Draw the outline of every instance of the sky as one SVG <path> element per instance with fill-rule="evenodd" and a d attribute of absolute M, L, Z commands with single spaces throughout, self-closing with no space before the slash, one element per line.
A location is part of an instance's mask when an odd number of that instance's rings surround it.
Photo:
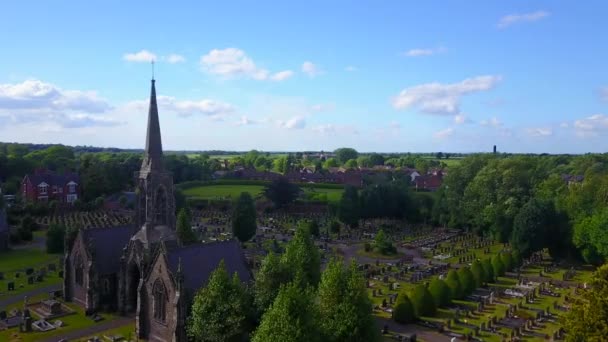
<path fill-rule="evenodd" d="M 363 152 L 490 152 L 494 144 L 502 152 L 559 153 L 605 152 L 608 127 L 608 46 L 606 42 L 608 1 L 305 1 L 20 1 L 3 2 L 0 22 L 0 142 L 50 143 L 143 149 L 153 59 L 164 148 L 168 150 L 247 150 L 282 151 L 327 150 L 348 146 Z"/>

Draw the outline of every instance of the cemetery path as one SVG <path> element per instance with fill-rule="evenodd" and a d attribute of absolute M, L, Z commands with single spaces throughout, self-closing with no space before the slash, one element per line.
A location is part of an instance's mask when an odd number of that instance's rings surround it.
<path fill-rule="evenodd" d="M 33 240 L 30 242 L 22 244 L 15 245 L 11 245 L 11 249 L 30 249 L 34 248 L 38 249 L 42 249 L 46 247 L 46 237 L 42 236 L 34 236 Z"/>
<path fill-rule="evenodd" d="M 0 299 L 0 309 L 10 305 L 23 301 L 24 297 L 26 296 L 30 297 L 45 293 L 48 293 L 54 291 L 58 291 L 62 289 L 62 284 L 54 284 L 23 292 L 13 296 L 7 297 L 9 298 Z"/>
<path fill-rule="evenodd" d="M 65 339 L 69 341 L 93 335 L 108 330 L 119 328 L 126 325 L 133 323 L 134 325 L 134 318 L 130 317 L 120 317 L 110 321 L 102 322 L 92 326 L 82 329 L 75 331 L 70 332 L 62 335 L 52 337 L 39 341 L 42 342 L 56 342 L 62 339 Z"/>
<path fill-rule="evenodd" d="M 378 317 L 376 317 L 377 323 L 381 330 L 384 325 L 388 325 L 390 331 L 402 334 L 416 334 L 418 338 L 428 342 L 450 342 L 451 338 L 445 335 L 441 334 L 437 332 L 421 326 L 412 324 L 404 325 L 395 322 L 390 319 Z"/>

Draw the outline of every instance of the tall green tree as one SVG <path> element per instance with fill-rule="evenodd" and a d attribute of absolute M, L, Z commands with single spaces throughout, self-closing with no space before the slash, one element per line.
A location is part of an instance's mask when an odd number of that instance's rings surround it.
<path fill-rule="evenodd" d="M 259 312 L 263 313 L 268 309 L 276 297 L 280 289 L 281 285 L 286 284 L 288 280 L 288 270 L 284 268 L 278 256 L 271 252 L 262 261 L 260 268 L 255 277 L 254 290 L 255 305 Z"/>
<path fill-rule="evenodd" d="M 296 185 L 292 183 L 290 183 L 288 179 L 284 177 L 282 177 L 273 181 L 265 187 L 264 191 L 264 195 L 270 200 L 271 200 L 276 208 L 281 208 L 295 201 L 298 196 L 300 192 L 300 188 Z"/>
<path fill-rule="evenodd" d="M 485 282 L 487 283 L 494 282 L 496 275 L 496 274 L 493 267 L 492 262 L 490 258 L 489 258 L 482 260 L 482 264 L 485 276 Z"/>
<path fill-rule="evenodd" d="M 450 290 L 452 300 L 453 299 L 461 299 L 464 295 L 464 290 L 462 285 L 458 274 L 456 270 L 453 269 L 448 272 L 446 279 L 446 283 L 448 286 Z"/>
<path fill-rule="evenodd" d="M 592 277 L 590 284 L 590 288 L 584 291 L 580 299 L 575 299 L 575 303 L 567 314 L 565 319 L 566 341 L 570 342 L 587 341 L 604 341 L 608 335 L 608 265 L 603 265 L 596 270 Z"/>
<path fill-rule="evenodd" d="M 198 238 L 196 234 L 193 230 L 191 224 L 191 216 L 189 210 L 185 208 L 181 208 L 179 212 L 177 217 L 176 228 L 177 234 L 182 244 L 186 245 L 198 242 Z"/>
<path fill-rule="evenodd" d="M 491 264 L 493 273 L 496 277 L 503 276 L 505 272 L 505 266 L 502 260 L 503 259 L 501 255 L 495 255 L 491 260 Z"/>
<path fill-rule="evenodd" d="M 487 276 L 486 277 L 485 271 L 482 264 L 479 260 L 475 260 L 472 264 L 471 267 L 471 271 L 473 275 L 475 283 L 476 288 L 481 287 L 486 280 Z"/>
<path fill-rule="evenodd" d="M 396 253 L 396 249 L 382 229 L 380 229 L 376 234 L 374 240 L 374 249 L 375 251 L 384 255 L 389 255 L 394 254 Z"/>
<path fill-rule="evenodd" d="M 319 342 L 323 340 L 321 336 L 318 308 L 316 304 L 314 291 L 310 288 L 303 289 L 293 282 L 281 288 L 271 307 L 263 316 L 260 324 L 254 333 L 252 338 L 252 342 L 302 342 L 306 341 L 315 342 Z"/>
<path fill-rule="evenodd" d="M 341 200 L 340 200 L 338 208 L 338 217 L 340 221 L 347 225 L 351 227 L 357 227 L 359 222 L 360 214 L 360 207 L 358 190 L 356 188 L 351 186 L 347 186 L 342 194 Z"/>
<path fill-rule="evenodd" d="M 463 295 L 466 296 L 470 295 L 476 288 L 476 284 L 474 275 L 473 274 L 468 266 L 467 266 L 460 268 L 458 272 L 458 277 L 462 286 L 463 291 Z"/>
<path fill-rule="evenodd" d="M 290 281 L 300 281 L 302 288 L 309 286 L 316 287 L 320 280 L 320 257 L 319 250 L 315 245 L 309 231 L 304 227 L 298 227 L 292 240 L 287 245 L 284 253 L 281 258 L 281 263 L 292 273 L 290 277 Z"/>
<path fill-rule="evenodd" d="M 60 225 L 56 224 L 51 224 L 48 229 L 47 232 L 46 245 L 47 253 L 53 254 L 56 253 L 64 253 L 64 241 L 66 230 L 65 226 Z"/>
<path fill-rule="evenodd" d="M 538 200 L 532 199 L 521 208 L 514 220 L 511 242 L 512 247 L 521 257 L 526 258 L 535 252 L 540 250 L 546 246 L 546 240 L 549 230 L 550 218 L 554 213 L 546 202 L 542 203 Z"/>
<path fill-rule="evenodd" d="M 378 331 L 372 313 L 372 305 L 365 286 L 365 281 L 354 262 L 346 269 L 342 259 L 332 259 L 323 273 L 318 291 L 318 298 L 320 317 L 320 323 L 326 341 L 344 342 L 353 341 L 365 342 L 378 340 Z"/>
<path fill-rule="evenodd" d="M 255 235 L 257 227 L 255 206 L 252 196 L 247 192 L 242 192 L 235 203 L 232 214 L 232 226 L 233 234 L 242 242 L 248 241 Z"/>
<path fill-rule="evenodd" d="M 435 301 L 437 307 L 441 307 L 449 305 L 451 302 L 451 293 L 450 289 L 446 283 L 446 282 L 440 279 L 436 278 L 430 282 L 429 286 L 429 290 Z"/>
<path fill-rule="evenodd" d="M 434 298 L 425 284 L 419 284 L 413 289 L 411 296 L 411 300 L 415 310 L 417 317 L 431 317 L 435 315 L 437 309 Z"/>
<path fill-rule="evenodd" d="M 206 342 L 241 341 L 248 333 L 248 319 L 251 308 L 244 289 L 236 273 L 232 278 L 227 273 L 223 259 L 211 275 L 208 284 L 197 292 L 193 301 L 191 313 L 188 319 L 187 330 L 189 337 L 196 341 Z"/>
<path fill-rule="evenodd" d="M 352 148 L 340 148 L 334 151 L 336 158 L 341 164 L 345 164 L 348 160 L 356 160 L 358 156 L 358 152 L 354 149 Z"/>
<path fill-rule="evenodd" d="M 408 296 L 406 288 L 402 288 L 397 297 L 393 310 L 392 317 L 395 321 L 399 323 L 406 324 L 413 323 L 416 319 L 416 314 L 412 303 Z"/>

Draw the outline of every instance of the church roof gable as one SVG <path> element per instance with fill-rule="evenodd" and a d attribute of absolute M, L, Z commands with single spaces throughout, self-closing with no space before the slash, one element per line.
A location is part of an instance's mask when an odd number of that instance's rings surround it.
<path fill-rule="evenodd" d="M 123 248 L 126 247 L 133 232 L 133 226 L 126 225 L 124 226 L 101 228 L 90 228 L 82 231 L 85 244 L 89 244 L 90 240 L 93 248 L 94 257 L 93 259 L 97 271 L 101 274 L 110 274 L 118 272 L 120 267 L 120 259 L 122 255 Z"/>
<path fill-rule="evenodd" d="M 202 244 L 196 244 L 169 250 L 167 255 L 168 266 L 173 274 L 176 275 L 180 258 L 181 260 L 181 268 L 184 281 L 184 287 L 191 290 L 196 290 L 206 285 L 211 274 L 217 267 L 222 259 L 225 262 L 226 269 L 231 277 L 235 271 L 243 282 L 249 282 L 252 278 L 251 273 L 247 265 L 239 243 L 234 240 L 229 241 Z"/>

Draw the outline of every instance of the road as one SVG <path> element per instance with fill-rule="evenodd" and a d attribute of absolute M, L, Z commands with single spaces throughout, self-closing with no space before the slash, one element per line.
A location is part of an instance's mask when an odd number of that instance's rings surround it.
<path fill-rule="evenodd" d="M 54 291 L 62 290 L 62 284 L 54 284 L 23 292 L 19 294 L 14 295 L 7 298 L 0 299 L 0 308 L 4 308 L 7 306 L 20 302 L 22 302 L 25 296 L 32 297 L 40 294 L 47 293 Z"/>
<path fill-rule="evenodd" d="M 134 318 L 130 317 L 120 317 L 113 320 L 97 323 L 96 325 L 70 332 L 60 335 L 41 340 L 40 342 L 56 342 L 64 339 L 68 341 L 77 340 L 77 339 L 87 337 L 105 331 L 118 328 L 129 324 L 133 324 L 133 328 L 135 328 L 135 323 Z M 104 340 L 102 336 L 99 337 Z"/>

